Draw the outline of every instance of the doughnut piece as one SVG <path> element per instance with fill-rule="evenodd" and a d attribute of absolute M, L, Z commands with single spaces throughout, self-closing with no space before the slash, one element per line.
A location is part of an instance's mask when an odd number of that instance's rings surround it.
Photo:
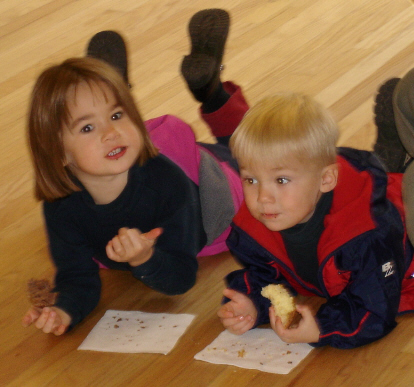
<path fill-rule="evenodd" d="M 283 284 L 271 284 L 261 289 L 261 295 L 269 299 L 270 299 L 271 303 L 274 308 L 276 316 L 280 317 L 283 325 L 286 329 L 289 327 L 295 317 L 296 313 L 296 305 L 294 297 L 293 297 Z"/>
<path fill-rule="evenodd" d="M 36 280 L 31 278 L 28 283 L 28 289 L 29 299 L 32 305 L 38 308 L 41 308 L 54 305 L 56 299 L 57 293 L 52 292 L 52 287 L 47 279 Z"/>

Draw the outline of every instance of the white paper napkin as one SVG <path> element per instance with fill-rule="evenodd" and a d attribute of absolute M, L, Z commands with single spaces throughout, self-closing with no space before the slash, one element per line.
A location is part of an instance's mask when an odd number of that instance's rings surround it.
<path fill-rule="evenodd" d="M 108 310 L 92 330 L 83 342 L 78 348 L 80 350 L 87 350 L 107 352 L 140 353 L 159 353 L 166 354 L 172 350 L 176 343 L 186 330 L 191 323 L 195 316 L 186 314 L 147 313 L 138 311 L 126 311 Z"/>
<path fill-rule="evenodd" d="M 256 329 L 247 332 L 242 335 L 235 335 L 227 331 L 222 332 L 213 342 L 195 356 L 195 359 L 217 364 L 225 364 L 250 369 L 257 369 L 265 372 L 281 374 L 287 374 L 305 358 L 313 348 L 307 344 L 288 344 L 281 341 L 274 331 L 270 329 Z"/>

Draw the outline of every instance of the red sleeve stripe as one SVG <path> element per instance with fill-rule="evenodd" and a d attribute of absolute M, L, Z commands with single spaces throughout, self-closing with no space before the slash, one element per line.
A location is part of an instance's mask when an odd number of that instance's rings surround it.
<path fill-rule="evenodd" d="M 339 331 L 332 332 L 324 335 L 321 335 L 320 338 L 324 338 L 335 334 L 345 337 L 349 337 L 353 336 L 357 334 L 361 331 L 363 325 L 371 313 L 369 312 L 367 312 L 362 319 L 359 324 L 357 329 L 354 332 L 346 334 Z"/>
<path fill-rule="evenodd" d="M 247 294 L 250 294 L 251 292 L 251 288 L 247 278 L 247 270 L 244 274 L 244 279 L 247 290 Z"/>

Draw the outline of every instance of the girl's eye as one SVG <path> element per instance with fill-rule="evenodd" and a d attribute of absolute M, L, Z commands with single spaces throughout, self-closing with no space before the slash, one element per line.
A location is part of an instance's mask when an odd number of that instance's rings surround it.
<path fill-rule="evenodd" d="M 253 178 L 245 178 L 243 179 L 247 184 L 252 185 L 257 183 L 257 180 Z"/>
<path fill-rule="evenodd" d="M 122 117 L 123 113 L 122 112 L 118 112 L 114 114 L 113 114 L 111 118 L 113 120 L 118 120 Z"/>
<path fill-rule="evenodd" d="M 283 184 L 287 184 L 289 181 L 289 179 L 282 177 L 283 178 L 278 178 L 276 179 L 277 183 L 283 185 Z"/>
<path fill-rule="evenodd" d="M 89 124 L 85 126 L 81 129 L 82 134 L 83 133 L 87 133 L 93 130 L 93 126 Z"/>

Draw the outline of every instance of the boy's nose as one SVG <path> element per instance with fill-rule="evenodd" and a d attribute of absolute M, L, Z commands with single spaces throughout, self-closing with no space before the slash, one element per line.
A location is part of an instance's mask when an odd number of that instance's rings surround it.
<path fill-rule="evenodd" d="M 270 190 L 265 187 L 261 186 L 259 187 L 258 196 L 258 202 L 263 203 L 271 203 L 275 201 L 275 198 L 271 190 Z"/>

